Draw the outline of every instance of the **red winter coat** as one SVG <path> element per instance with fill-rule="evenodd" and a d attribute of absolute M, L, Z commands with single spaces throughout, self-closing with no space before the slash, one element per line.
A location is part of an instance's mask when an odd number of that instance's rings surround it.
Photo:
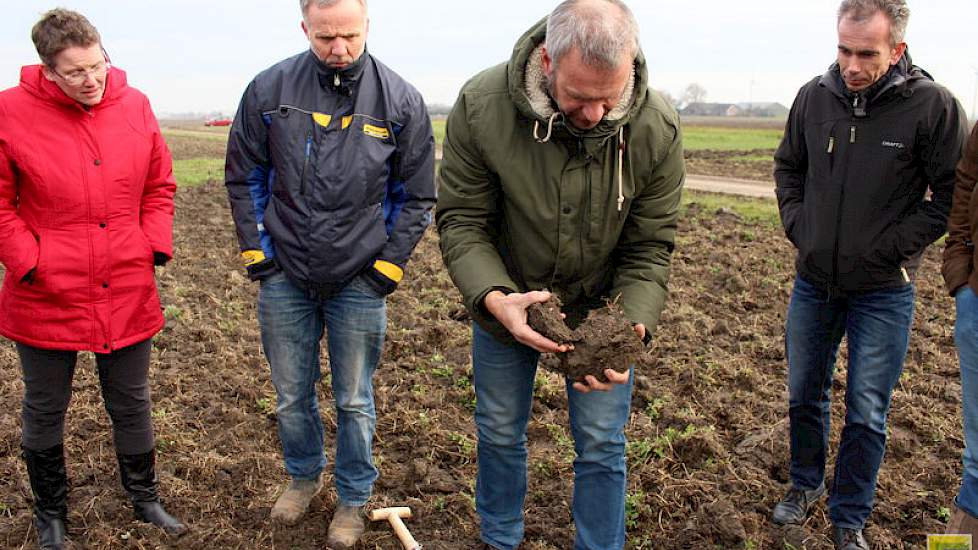
<path fill-rule="evenodd" d="M 171 157 L 145 95 L 127 85 L 125 73 L 113 67 L 108 74 L 103 101 L 89 110 L 66 96 L 54 82 L 46 80 L 39 65 L 22 68 L 20 86 L 0 92 L 0 262 L 7 268 L 0 297 L 0 334 L 18 342 L 45 349 L 84 350 L 106 353 L 143 341 L 159 331 L 164 323 L 155 281 L 154 251 L 172 257 L 173 196 L 175 191 Z M 32 268 L 36 270 L 30 282 L 22 281 Z"/>

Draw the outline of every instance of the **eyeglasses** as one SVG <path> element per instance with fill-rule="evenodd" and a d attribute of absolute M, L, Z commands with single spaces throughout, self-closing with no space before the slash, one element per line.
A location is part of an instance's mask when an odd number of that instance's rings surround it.
<path fill-rule="evenodd" d="M 112 65 L 107 61 L 102 61 L 89 69 L 80 69 L 72 71 L 66 74 L 62 74 L 52 67 L 49 69 L 66 83 L 73 86 L 78 86 L 86 82 L 90 75 L 97 79 L 106 75 Z"/>

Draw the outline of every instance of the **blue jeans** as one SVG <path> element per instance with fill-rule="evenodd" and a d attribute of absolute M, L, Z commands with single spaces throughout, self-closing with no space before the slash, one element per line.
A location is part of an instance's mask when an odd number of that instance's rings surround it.
<path fill-rule="evenodd" d="M 360 506 L 367 502 L 377 475 L 371 452 L 376 419 L 371 378 L 380 359 L 386 328 L 386 301 L 358 277 L 335 296 L 322 299 L 296 286 L 280 272 L 262 281 L 259 294 L 258 315 L 264 350 L 270 364 L 272 381 L 277 393 L 276 417 L 287 471 L 294 480 L 316 479 L 327 464 L 324 448 L 324 430 L 319 411 L 317 384 L 321 377 L 320 358 L 320 340 L 326 330 L 332 385 L 337 417 L 335 475 L 337 490 L 341 504 Z"/>
<path fill-rule="evenodd" d="M 830 421 L 830 396 L 837 351 L 843 335 L 847 336 L 849 361 L 845 400 L 846 414 L 837 456 L 829 506 L 830 518 L 836 527 L 861 529 L 872 511 L 878 471 L 883 457 L 886 440 L 886 421 L 893 389 L 900 378 L 907 349 L 914 308 L 914 289 L 912 285 L 891 289 L 833 297 L 797 276 L 788 311 L 786 343 L 788 361 L 791 462 L 790 475 L 795 488 L 813 490 L 823 482 Z"/>
<path fill-rule="evenodd" d="M 474 323 L 473 334 L 474 383 L 477 399 L 475 417 L 478 433 L 478 474 L 476 488 L 476 507 L 481 519 L 482 540 L 502 550 L 516 549 L 524 533 L 523 505 L 527 489 L 527 425 L 531 409 L 535 376 L 539 353 L 520 344 L 509 345 L 500 342 Z M 579 393 L 567 383 L 570 422 L 575 447 L 573 513 L 576 529 L 575 550 L 610 550 L 623 548 L 625 543 L 625 506 L 626 476 L 624 427 L 629 417 L 633 378 L 625 385 L 620 385 L 610 392 Z"/>
<path fill-rule="evenodd" d="M 956 292 L 956 307 L 955 341 L 958 349 L 961 373 L 963 421 L 964 425 L 965 447 L 963 457 L 964 473 L 960 490 L 956 502 L 959 507 L 974 517 L 978 517 L 978 297 L 968 285 Z"/>

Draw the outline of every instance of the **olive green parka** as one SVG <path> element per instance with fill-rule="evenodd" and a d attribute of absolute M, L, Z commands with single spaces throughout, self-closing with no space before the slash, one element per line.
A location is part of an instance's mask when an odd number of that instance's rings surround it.
<path fill-rule="evenodd" d="M 636 59 L 634 79 L 627 88 L 624 101 L 595 128 L 583 132 L 565 123 L 545 93 L 539 59 L 546 32 L 546 18 L 521 37 L 509 62 L 484 71 L 465 84 L 447 121 L 436 216 L 444 260 L 472 318 L 496 337 L 512 343 L 512 336 L 482 307 L 485 296 L 493 289 L 516 292 L 547 289 L 559 295 L 570 311 L 568 320 L 579 319 L 589 309 L 603 304 L 604 299 L 617 299 L 630 319 L 653 332 L 664 305 L 682 186 L 685 175 L 679 118 L 674 109 L 649 87 L 645 60 L 641 52 Z"/>

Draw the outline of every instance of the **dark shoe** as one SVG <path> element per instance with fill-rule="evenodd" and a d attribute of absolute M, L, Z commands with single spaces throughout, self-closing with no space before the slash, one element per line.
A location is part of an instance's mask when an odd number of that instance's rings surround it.
<path fill-rule="evenodd" d="M 814 490 L 804 490 L 793 487 L 789 490 L 783 500 L 775 505 L 772 515 L 772 522 L 778 525 L 797 524 L 803 524 L 810 508 L 825 492 L 825 486 L 824 483 Z"/>
<path fill-rule="evenodd" d="M 23 448 L 22 456 L 27 467 L 34 503 L 34 516 L 39 548 L 46 550 L 62 550 L 65 546 L 67 511 L 67 480 L 63 448 L 60 444 L 47 450 L 37 451 Z"/>
<path fill-rule="evenodd" d="M 870 547 L 863 535 L 863 530 L 847 528 L 833 527 L 833 539 L 836 550 L 869 550 Z"/>
<path fill-rule="evenodd" d="M 978 519 L 972 516 L 959 507 L 955 506 L 953 515 L 946 527 L 945 534 L 970 534 L 974 539 L 978 540 Z"/>
<path fill-rule="evenodd" d="M 121 481 L 133 504 L 135 514 L 138 519 L 152 524 L 164 530 L 169 536 L 181 536 L 189 530 L 182 522 L 169 514 L 163 507 L 157 493 L 158 480 L 155 471 L 155 452 L 151 451 L 143 454 L 133 455 L 117 454 L 120 470 Z"/>

